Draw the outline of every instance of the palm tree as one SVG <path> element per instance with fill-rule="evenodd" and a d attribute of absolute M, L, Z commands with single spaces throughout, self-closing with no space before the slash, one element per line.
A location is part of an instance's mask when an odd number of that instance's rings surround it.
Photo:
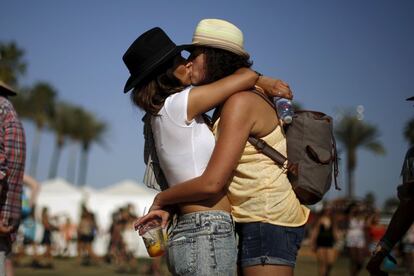
<path fill-rule="evenodd" d="M 51 162 L 49 170 L 49 178 L 56 178 L 58 166 L 62 149 L 65 144 L 66 139 L 75 136 L 76 129 L 77 125 L 76 116 L 74 116 L 77 108 L 67 103 L 61 102 L 56 105 L 54 117 L 50 120 L 49 125 L 52 130 L 54 130 L 56 136 L 56 140 L 55 147 L 53 151 Z"/>
<path fill-rule="evenodd" d="M 53 116 L 54 114 L 56 91 L 48 83 L 44 82 L 37 82 L 30 91 L 28 97 L 28 101 L 30 104 L 29 115 L 31 120 L 34 121 L 36 128 L 35 136 L 33 140 L 30 168 L 29 172 L 31 176 L 36 177 L 37 166 L 39 155 L 41 137 L 41 133 L 43 129 Z"/>
<path fill-rule="evenodd" d="M 103 137 L 107 129 L 107 125 L 103 122 L 98 121 L 95 116 L 90 113 L 85 111 L 78 112 L 78 127 L 76 137 L 80 141 L 81 145 L 81 155 L 79 171 L 78 180 L 78 185 L 86 185 L 87 167 L 88 164 L 87 160 L 89 151 L 93 143 L 97 143 L 103 145 Z"/>
<path fill-rule="evenodd" d="M 75 183 L 76 175 L 76 165 L 77 153 L 76 140 L 74 139 L 69 139 L 69 157 L 67 169 L 67 180 L 71 183 Z"/>
<path fill-rule="evenodd" d="M 20 118 L 29 119 L 30 119 L 31 113 L 30 108 L 31 110 L 31 108 L 29 100 L 29 90 L 26 88 L 22 88 L 17 95 L 10 98 L 14 108 L 18 114 Z"/>
<path fill-rule="evenodd" d="M 407 122 L 405 127 L 404 130 L 404 136 L 408 141 L 410 145 L 414 145 L 414 117 Z"/>
<path fill-rule="evenodd" d="M 70 146 L 69 154 L 69 158 L 67 170 L 67 180 L 71 183 L 75 183 L 76 177 L 76 172 L 77 146 L 77 142 L 81 142 L 82 131 L 79 127 L 83 127 L 78 123 L 83 121 L 85 116 L 85 111 L 80 107 L 74 107 L 73 112 L 73 119 L 76 123 L 75 127 L 71 133 L 69 141 L 69 148 Z"/>
<path fill-rule="evenodd" d="M 17 46 L 15 42 L 7 43 L 0 42 L 0 79 L 9 84 L 13 86 L 17 85 L 19 76 L 24 74 L 27 66 L 25 62 L 21 61 L 24 55 L 24 51 Z"/>
<path fill-rule="evenodd" d="M 357 163 L 357 152 L 358 148 L 364 148 L 376 154 L 385 154 L 385 150 L 381 143 L 377 140 L 379 133 L 376 127 L 359 119 L 358 118 L 349 114 L 343 117 L 335 129 L 335 135 L 337 139 L 343 146 L 347 156 L 347 161 L 346 165 L 347 173 L 348 197 L 353 199 L 354 195 L 354 173 Z"/>

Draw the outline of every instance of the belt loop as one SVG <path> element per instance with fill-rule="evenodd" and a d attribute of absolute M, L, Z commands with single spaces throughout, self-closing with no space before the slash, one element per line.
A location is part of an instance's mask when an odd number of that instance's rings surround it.
<path fill-rule="evenodd" d="M 201 214 L 196 213 L 195 216 L 195 222 L 197 227 L 201 226 Z"/>

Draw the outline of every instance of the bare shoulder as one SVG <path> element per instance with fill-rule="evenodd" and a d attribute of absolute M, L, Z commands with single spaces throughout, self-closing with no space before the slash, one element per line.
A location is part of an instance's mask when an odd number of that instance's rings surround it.
<path fill-rule="evenodd" d="M 279 122 L 275 113 L 275 110 L 261 97 L 250 91 L 244 91 L 235 94 L 228 99 L 225 103 L 222 110 L 222 119 L 227 119 L 233 123 L 240 122 L 238 127 L 247 126 L 251 135 L 262 137 L 268 134 L 275 129 Z"/>
<path fill-rule="evenodd" d="M 274 110 L 263 98 L 256 94 L 251 91 L 243 91 L 235 94 L 230 97 L 225 103 L 223 108 L 228 108 L 249 111 L 260 114 L 263 112 L 269 113 L 269 114 L 273 115 Z"/>
<path fill-rule="evenodd" d="M 227 99 L 225 103 L 224 104 L 224 108 L 247 108 L 251 106 L 252 101 L 255 101 L 258 97 L 253 93 L 250 91 L 242 91 L 237 93 L 236 93 Z"/>
<path fill-rule="evenodd" d="M 235 94 L 228 98 L 224 104 L 220 116 L 222 124 L 226 124 L 227 123 L 231 125 L 236 126 L 237 131 L 240 131 L 245 128 L 248 133 L 257 119 L 255 108 L 256 103 L 257 104 L 256 100 L 260 98 L 253 93 L 248 91 L 243 91 Z"/>
<path fill-rule="evenodd" d="M 252 111 L 252 98 L 254 97 L 253 93 L 247 91 L 243 91 L 235 94 L 228 98 L 223 105 L 220 116 L 221 120 L 242 121 L 250 120 L 251 115 Z"/>

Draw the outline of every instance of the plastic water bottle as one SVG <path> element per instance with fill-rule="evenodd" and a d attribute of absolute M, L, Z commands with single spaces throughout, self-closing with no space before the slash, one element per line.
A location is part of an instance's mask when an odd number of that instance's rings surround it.
<path fill-rule="evenodd" d="M 283 98 L 276 98 L 274 99 L 277 110 L 278 115 L 281 120 L 286 124 L 290 124 L 292 122 L 294 113 L 293 107 L 291 101 L 287 99 Z"/>

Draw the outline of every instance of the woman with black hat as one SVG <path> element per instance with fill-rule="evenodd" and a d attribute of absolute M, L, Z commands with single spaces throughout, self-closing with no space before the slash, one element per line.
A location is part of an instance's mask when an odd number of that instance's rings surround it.
<path fill-rule="evenodd" d="M 153 28 L 137 38 L 125 53 L 123 59 L 131 74 L 125 86 L 124 93 L 132 89 L 131 99 L 139 107 L 152 115 L 148 121 L 151 125 L 155 146 L 160 165 L 170 187 L 203 174 L 215 146 L 214 136 L 200 114 L 210 110 L 236 92 L 253 87 L 259 79 L 259 85 L 276 94 L 283 90 L 288 96 L 291 92 L 284 82 L 261 77 L 249 68 L 251 64 L 246 57 L 236 57 L 231 59 L 232 75 L 207 85 L 191 87 L 191 63 L 180 56 L 180 51 L 191 49 L 191 45 L 176 46 L 160 28 Z M 236 271 L 236 243 L 228 199 L 224 191 L 206 200 L 180 204 L 178 222 L 169 241 L 168 257 L 171 273 L 179 275 L 233 275 Z"/>

